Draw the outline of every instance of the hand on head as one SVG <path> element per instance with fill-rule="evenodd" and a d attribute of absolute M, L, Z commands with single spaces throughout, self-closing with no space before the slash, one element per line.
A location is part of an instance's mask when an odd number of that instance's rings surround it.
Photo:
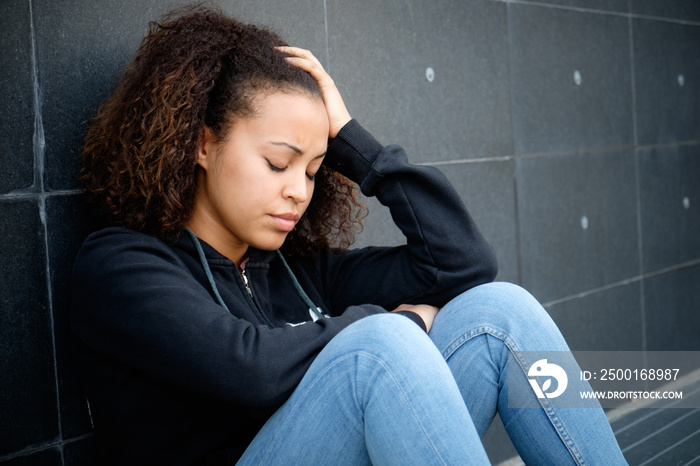
<path fill-rule="evenodd" d="M 288 55 L 286 59 L 290 64 L 306 71 L 317 81 L 321 90 L 328 115 L 330 126 L 329 137 L 333 138 L 337 135 L 341 128 L 352 119 L 333 80 L 324 69 L 320 62 L 310 51 L 295 47 L 284 46 L 277 49 Z"/>

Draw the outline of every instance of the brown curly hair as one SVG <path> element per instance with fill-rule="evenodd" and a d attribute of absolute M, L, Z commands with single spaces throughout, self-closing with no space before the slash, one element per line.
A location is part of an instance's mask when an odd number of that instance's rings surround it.
<path fill-rule="evenodd" d="M 223 139 L 236 118 L 254 115 L 253 97 L 269 91 L 303 92 L 314 98 L 322 98 L 317 82 L 307 73 L 286 63 L 285 56 L 274 47 L 286 44 L 275 34 L 253 25 L 243 24 L 213 8 L 199 4 L 175 10 L 159 22 L 150 22 L 149 31 L 129 66 L 124 70 L 117 88 L 101 105 L 95 118 L 90 121 L 82 154 L 83 165 L 80 176 L 85 195 L 108 223 L 153 234 L 167 241 L 175 241 L 194 211 L 197 188 L 197 157 L 199 145 L 205 126 L 218 138 Z M 361 227 L 360 219 L 366 210 L 356 200 L 354 183 L 323 165 L 316 176 L 315 190 L 307 211 L 285 242 L 284 249 L 289 253 L 308 255 L 320 249 L 348 247 Z"/>

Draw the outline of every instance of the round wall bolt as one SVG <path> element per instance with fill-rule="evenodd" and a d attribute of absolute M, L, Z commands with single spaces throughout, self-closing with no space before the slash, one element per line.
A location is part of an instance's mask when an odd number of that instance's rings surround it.
<path fill-rule="evenodd" d="M 429 82 L 433 82 L 435 77 L 435 73 L 433 68 L 432 67 L 428 67 L 425 72 L 425 76 L 427 81 Z"/>
<path fill-rule="evenodd" d="M 683 198 L 682 202 L 685 209 L 689 209 L 690 207 L 690 200 L 687 196 Z"/>
<path fill-rule="evenodd" d="M 684 76 L 683 74 L 679 74 L 677 79 L 678 81 L 679 86 L 683 87 L 685 83 Z"/>
<path fill-rule="evenodd" d="M 589 221 L 586 215 L 582 215 L 580 223 L 581 223 L 581 227 L 583 230 L 587 230 L 589 226 Z"/>
<path fill-rule="evenodd" d="M 582 78 L 581 73 L 577 70 L 575 70 L 573 77 L 574 77 L 574 81 L 577 86 L 580 86 L 582 83 Z"/>

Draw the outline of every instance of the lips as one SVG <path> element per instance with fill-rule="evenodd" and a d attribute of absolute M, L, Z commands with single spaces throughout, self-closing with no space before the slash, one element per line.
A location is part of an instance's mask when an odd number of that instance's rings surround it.
<path fill-rule="evenodd" d="M 271 217 L 278 228 L 284 231 L 289 232 L 293 230 L 300 217 L 297 213 L 285 213 L 283 214 L 275 215 L 271 215 Z"/>

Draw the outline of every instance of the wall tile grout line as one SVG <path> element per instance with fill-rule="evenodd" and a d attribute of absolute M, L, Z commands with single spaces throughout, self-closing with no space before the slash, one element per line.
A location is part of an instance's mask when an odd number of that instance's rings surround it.
<path fill-rule="evenodd" d="M 513 114 L 514 103 L 513 98 L 514 93 L 513 86 L 512 60 L 511 33 L 511 12 L 510 5 L 506 3 L 506 28 L 507 40 L 506 38 L 507 62 L 508 96 L 508 109 L 510 132 L 511 149 L 515 154 L 515 128 Z M 514 211 L 514 232 L 516 264 L 516 275 L 518 283 L 522 283 L 523 278 L 522 267 L 523 262 L 522 257 L 520 223 L 520 212 L 518 188 L 517 163 L 514 162 L 512 176 Z M 515 156 L 505 156 L 504 161 L 515 160 Z"/>
<path fill-rule="evenodd" d="M 65 440 L 60 439 L 60 440 L 50 442 L 33 444 L 17 451 L 5 455 L 0 457 L 0 463 L 25 456 L 27 456 L 54 448 L 62 449 L 64 445 L 73 443 L 90 438 L 94 437 L 94 433 L 88 433 L 76 437 Z"/>
<path fill-rule="evenodd" d="M 680 422 L 684 419 L 694 414 L 700 410 L 700 408 L 696 408 L 666 424 L 662 427 L 622 449 L 623 453 L 632 449 L 642 444 L 646 441 L 659 433 L 664 431 L 676 424 Z"/>
<path fill-rule="evenodd" d="M 630 18 L 673 23 L 690 26 L 700 26 L 700 21 L 694 21 L 650 15 L 631 13 L 631 4 L 628 4 L 628 12 L 623 12 L 612 10 L 603 10 L 590 8 L 561 5 L 525 0 L 502 0 L 509 3 L 535 6 L 545 8 L 550 8 L 571 11 L 581 13 L 596 14 L 609 16 L 626 17 Z"/>
<path fill-rule="evenodd" d="M 642 463 L 639 464 L 639 466 L 642 466 L 650 463 L 665 454 L 669 452 L 686 441 L 700 433 L 700 430 L 697 430 L 683 438 L 672 445 L 659 452 Z"/>
<path fill-rule="evenodd" d="M 415 165 L 428 166 L 460 165 L 463 164 L 487 163 L 498 162 L 505 162 L 515 160 L 516 156 L 497 156 L 493 157 L 480 158 L 468 159 L 460 159 L 443 161 L 423 162 L 414 162 Z"/>
<path fill-rule="evenodd" d="M 636 418 L 623 426 L 614 428 L 614 432 L 616 436 L 638 425 L 643 423 L 668 409 L 672 409 L 683 401 L 678 400 L 658 405 L 658 402 L 649 402 L 641 401 L 635 403 L 640 405 L 618 416 L 613 412 L 623 407 L 618 407 L 607 413 L 608 418 L 612 424 L 614 422 L 619 422 L 625 418 L 629 413 L 641 409 L 647 409 L 646 414 Z M 700 387 L 693 387 L 693 381 L 687 385 L 681 386 L 686 395 L 685 389 L 691 386 L 689 394 L 687 392 L 687 399 L 700 392 Z M 674 390 L 679 387 L 670 384 L 663 389 Z"/>
<path fill-rule="evenodd" d="M 634 27 L 633 18 L 628 18 L 628 28 L 630 51 L 630 78 L 631 92 L 632 116 L 633 143 L 636 147 L 638 143 L 638 134 L 636 114 L 636 86 L 635 63 L 635 56 Z M 631 0 L 628 0 L 628 5 L 631 5 Z"/>
<path fill-rule="evenodd" d="M 651 278 L 660 275 L 682 269 L 695 266 L 700 264 L 700 258 L 692 260 L 683 262 L 649 272 L 644 273 L 642 276 L 645 279 Z"/>
<path fill-rule="evenodd" d="M 700 464 L 700 455 L 698 455 L 690 460 L 689 462 L 683 464 L 682 466 L 690 466 L 693 464 Z"/>
<path fill-rule="evenodd" d="M 51 191 L 39 193 L 28 190 L 10 192 L 8 193 L 0 194 L 0 202 L 7 201 L 12 201 L 20 199 L 37 199 L 41 197 L 48 198 L 66 196 L 79 195 L 83 194 L 80 189 L 70 189 L 68 190 L 63 190 Z"/>
<path fill-rule="evenodd" d="M 638 258 L 639 276 L 644 276 L 643 243 L 642 220 L 640 164 L 638 146 L 638 133 L 636 113 L 637 112 L 636 91 L 635 56 L 634 27 L 634 22 L 631 16 L 628 20 L 628 29 L 630 49 L 630 75 L 633 135 L 633 142 L 635 146 L 634 154 L 635 172 L 635 189 L 638 245 Z M 647 330 L 646 311 L 645 288 L 645 281 L 641 280 L 639 290 L 640 298 L 641 339 L 643 352 L 647 350 Z M 643 361 L 646 366 L 647 360 L 646 352 L 643 355 Z M 631 0 L 628 0 L 628 9 L 631 9 Z"/>
<path fill-rule="evenodd" d="M 587 290 L 568 296 L 543 303 L 543 307 L 547 307 L 560 304 L 569 301 L 589 296 L 590 295 L 622 286 L 647 279 L 657 276 L 695 266 L 700 265 L 700 258 L 680 263 L 650 272 L 638 275 L 622 280 L 598 287 Z"/>
<path fill-rule="evenodd" d="M 325 35 L 326 57 L 326 71 L 331 75 L 332 75 L 330 67 L 330 49 L 329 40 L 328 15 L 327 0 L 323 0 L 324 18 Z"/>
<path fill-rule="evenodd" d="M 28 4 L 29 10 L 29 15 L 31 54 L 31 62 L 33 85 L 34 122 L 33 148 L 35 164 L 34 169 L 34 180 L 35 188 L 39 188 L 38 202 L 40 218 L 43 227 L 44 241 L 45 273 L 47 296 L 47 303 L 51 338 L 56 406 L 58 441 L 61 452 L 61 465 L 65 463 L 62 446 L 63 437 L 61 417 L 56 337 L 55 330 L 55 320 L 53 302 L 53 292 L 51 278 L 51 271 L 48 232 L 48 221 L 46 207 L 45 183 L 44 179 L 45 171 L 45 138 L 42 114 L 42 96 L 39 78 L 35 25 L 33 13 L 34 11 L 33 0 L 29 0 Z"/>
<path fill-rule="evenodd" d="M 574 300 L 584 298 L 594 294 L 613 289 L 619 287 L 628 285 L 642 280 L 643 277 L 638 275 L 633 277 L 598 287 L 587 290 L 561 298 L 542 303 L 542 306 L 546 308 Z"/>
<path fill-rule="evenodd" d="M 487 157 L 465 158 L 435 161 L 420 161 L 412 162 L 418 165 L 431 165 L 435 166 L 491 162 L 506 161 L 518 159 L 525 159 L 551 157 L 562 157 L 574 155 L 583 155 L 595 153 L 600 154 L 615 152 L 616 153 L 641 149 L 652 149 L 682 147 L 696 146 L 700 146 L 700 140 L 686 140 L 682 141 L 661 142 L 642 144 L 629 144 L 605 146 L 591 146 L 582 148 L 547 152 L 536 152 L 520 154 L 497 155 Z"/>
<path fill-rule="evenodd" d="M 635 166 L 635 189 L 637 217 L 638 258 L 639 264 L 639 272 L 640 276 L 644 277 L 643 244 L 642 219 L 641 194 L 641 185 L 639 163 L 639 152 L 635 150 L 634 156 Z M 647 348 L 646 304 L 645 295 L 645 285 L 643 279 L 640 284 L 640 310 L 642 337 L 642 349 L 644 352 Z"/>

